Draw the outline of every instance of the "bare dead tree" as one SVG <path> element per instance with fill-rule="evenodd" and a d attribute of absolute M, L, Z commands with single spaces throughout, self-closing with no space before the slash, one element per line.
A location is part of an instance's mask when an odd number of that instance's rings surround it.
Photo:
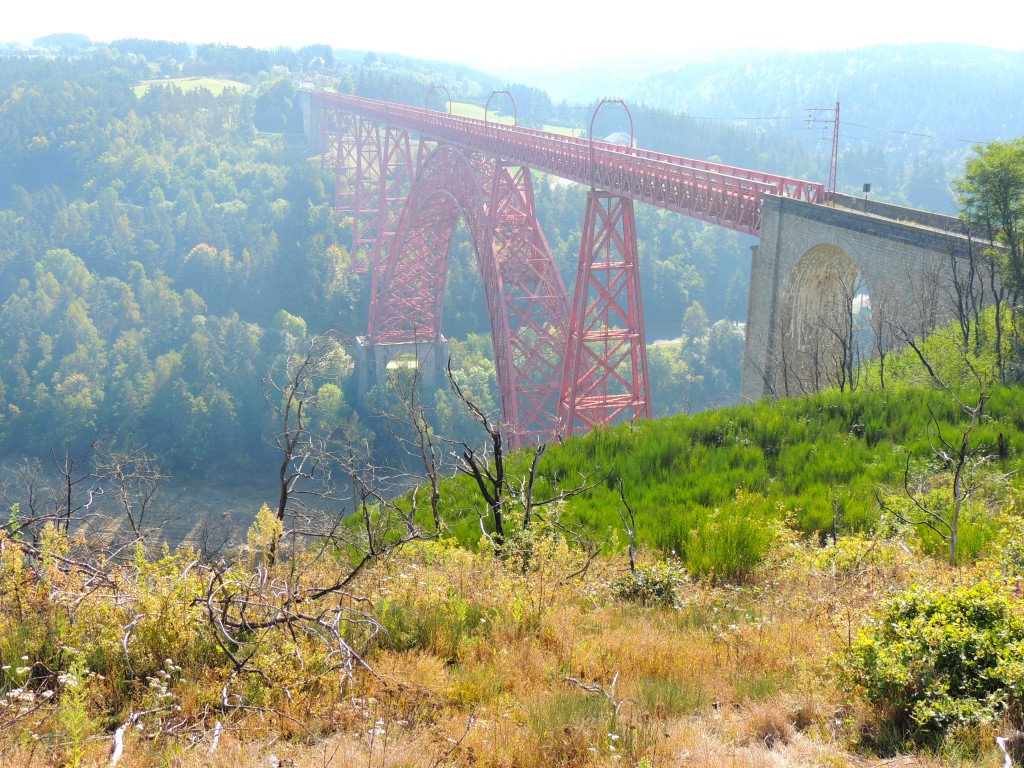
<path fill-rule="evenodd" d="M 351 484 L 352 509 L 344 516 L 321 517 L 319 526 L 306 529 L 294 524 L 280 539 L 265 540 L 262 562 L 254 555 L 255 568 L 239 568 L 224 564 L 209 567 L 202 602 L 214 639 L 232 666 L 221 693 L 222 712 L 247 711 L 283 716 L 280 711 L 251 707 L 241 692 L 241 682 L 250 676 L 266 680 L 279 660 L 269 639 L 282 630 L 311 639 L 325 649 L 344 681 L 352 682 L 358 668 L 374 673 L 364 658 L 371 642 L 382 630 L 369 603 L 353 589 L 356 582 L 369 565 L 425 535 L 415 518 L 415 511 L 394 498 L 394 477 L 390 468 L 375 465 L 368 441 L 356 439 L 342 430 L 323 443 L 303 441 L 281 442 L 282 448 L 295 443 L 299 462 L 302 450 L 317 450 L 318 471 L 299 478 L 312 486 L 306 490 L 288 489 L 291 502 L 297 493 L 308 494 L 301 506 L 314 507 L 314 498 L 327 505 L 342 500 L 342 489 L 333 479 L 344 473 Z M 306 398 L 302 410 L 308 418 L 311 399 Z M 272 519 L 284 523 L 272 509 Z M 301 397 L 303 389 L 294 387 Z"/>
<path fill-rule="evenodd" d="M 17 510 L 17 514 L 5 521 L 5 526 L 10 534 L 22 538 L 28 536 L 33 543 L 37 543 L 40 530 L 45 522 L 54 520 L 54 512 L 48 501 L 56 494 L 44 475 L 41 462 L 35 458 L 25 458 L 9 473 L 5 474 L 3 482 L 3 497 L 6 510 Z"/>
<path fill-rule="evenodd" d="M 386 413 L 378 411 L 394 444 L 400 447 L 411 461 L 402 468 L 396 467 L 394 473 L 395 481 L 412 488 L 411 500 L 414 508 L 418 506 L 419 491 L 425 480 L 425 489 L 429 497 L 430 514 L 435 531 L 440 531 L 444 523 L 440 507 L 440 488 L 442 480 L 455 472 L 454 465 L 448 461 L 443 439 L 439 438 L 430 420 L 430 412 L 423 400 L 420 369 L 418 365 L 410 368 L 401 368 L 388 371 L 387 386 L 397 403 L 397 412 Z"/>
<path fill-rule="evenodd" d="M 1024 765 L 1024 733 L 1017 730 L 1012 730 L 1005 736 L 999 736 L 995 737 L 995 741 L 1000 750 L 1004 754 L 1002 768 L 1014 768 L 1014 766 Z"/>
<path fill-rule="evenodd" d="M 865 357 L 860 342 L 860 329 L 855 320 L 854 305 L 858 295 L 859 282 L 857 274 L 850 274 L 838 264 L 825 265 L 819 281 L 826 289 L 799 304 L 793 296 L 787 304 L 778 352 L 768 361 L 782 381 L 781 393 L 785 396 L 799 396 L 813 394 L 828 386 L 836 386 L 842 391 L 855 389 L 859 382 L 859 367 Z"/>
<path fill-rule="evenodd" d="M 78 487 L 84 484 L 89 485 L 97 476 L 88 466 L 94 452 L 103 443 L 103 438 L 93 438 L 80 456 L 75 456 L 69 449 L 65 450 L 63 456 L 59 458 L 55 450 L 51 450 L 51 455 L 59 480 L 59 486 L 53 500 L 55 507 L 57 528 L 67 534 L 72 520 L 83 510 L 89 510 L 97 489 L 89 489 L 83 494 L 78 494 Z"/>
<path fill-rule="evenodd" d="M 892 325 L 893 332 L 901 342 L 913 350 L 932 380 L 941 381 L 924 352 L 923 346 L 915 335 L 902 326 Z"/>
<path fill-rule="evenodd" d="M 561 487 L 556 478 L 552 483 L 553 489 L 551 493 L 541 498 L 537 498 L 537 483 L 541 461 L 549 446 L 546 441 L 535 446 L 529 469 L 523 477 L 510 481 L 515 487 L 517 498 L 523 509 L 523 530 L 529 530 L 535 517 L 539 515 L 538 511 L 553 505 L 559 505 L 572 498 L 596 487 L 606 480 L 606 476 L 601 471 L 601 467 L 596 467 L 592 473 L 581 474 L 577 482 L 571 487 Z"/>
<path fill-rule="evenodd" d="M 589 474 L 579 476 L 579 481 L 571 487 L 560 487 L 558 482 L 552 482 L 553 490 L 547 495 L 537 499 L 537 484 L 541 460 L 548 449 L 548 444 L 543 442 L 535 446 L 529 468 L 521 478 L 510 477 L 506 472 L 504 448 L 500 423 L 490 418 L 460 386 L 454 376 L 449 359 L 447 370 L 451 389 L 484 429 L 490 439 L 489 450 L 475 448 L 464 442 L 456 443 L 461 451 L 456 470 L 473 478 L 490 513 L 493 532 L 488 532 L 481 515 L 481 529 L 494 548 L 496 554 L 503 555 L 509 538 L 505 517 L 511 503 L 518 501 L 523 511 L 521 531 L 525 533 L 530 530 L 535 519 L 540 518 L 540 510 L 550 506 L 557 512 L 543 516 L 549 531 L 557 533 L 587 555 L 586 561 L 574 576 L 584 574 L 600 549 L 582 527 L 567 525 L 560 520 L 557 511 L 564 502 L 597 486 L 605 479 L 599 467 Z M 529 537 L 523 537 L 522 546 L 511 551 L 521 557 L 524 570 L 529 567 L 533 545 Z"/>
<path fill-rule="evenodd" d="M 775 349 L 769 343 L 767 339 L 761 338 L 760 343 L 760 348 L 764 353 L 764 363 L 760 366 L 756 361 L 756 357 L 751 354 L 751 365 L 757 377 L 761 382 L 765 396 L 771 399 L 776 399 L 782 396 L 786 396 L 787 388 L 787 374 L 786 355 L 787 345 L 780 342 Z"/>
<path fill-rule="evenodd" d="M 885 389 L 885 365 L 887 356 L 894 346 L 895 341 L 889 320 L 889 316 L 896 311 L 898 305 L 891 292 L 883 289 L 874 291 L 871 296 L 870 319 L 874 351 L 873 355 L 878 364 L 880 389 Z"/>
<path fill-rule="evenodd" d="M 168 521 L 166 514 L 159 520 L 153 520 L 154 509 L 160 489 L 169 480 L 169 476 L 164 473 L 155 459 L 141 447 L 134 446 L 123 449 L 98 451 L 95 463 L 95 472 L 105 491 L 107 498 L 112 498 L 118 506 L 134 540 L 143 541 L 159 534 Z"/>
<path fill-rule="evenodd" d="M 534 495 L 538 470 L 541 460 L 548 447 L 547 442 L 541 442 L 536 446 L 528 474 L 521 484 L 520 495 L 524 510 L 523 525 L 524 530 L 529 528 L 532 521 L 534 507 L 542 504 L 534 501 Z M 547 502 L 542 503 L 550 503 L 556 500 L 553 498 Z"/>
<path fill-rule="evenodd" d="M 984 246 L 981 250 L 979 265 L 994 305 L 995 343 L 997 366 L 1001 380 L 1007 381 L 1011 374 L 1003 347 L 1008 332 L 1014 360 L 1020 361 L 1021 331 L 1018 322 L 1020 281 L 1016 278 L 1019 273 L 1019 266 L 1014 256 L 1019 250 L 1016 244 L 1020 241 L 1012 232 L 1008 241 L 1000 236 L 1002 230 L 999 222 L 990 217 L 984 217 L 980 222 L 968 213 L 962 217 L 968 222 L 973 219 L 983 227 Z M 1014 370 L 1011 375 L 1016 379 L 1021 375 L 1019 370 Z M 1006 316 L 1007 310 L 1010 316 L 1008 326 Z M 1005 215 L 1009 218 L 1010 214 L 1008 210 Z M 966 230 L 970 224 L 965 224 Z"/>
<path fill-rule="evenodd" d="M 968 222 L 962 221 L 960 225 L 961 231 L 954 234 L 962 234 L 966 239 L 967 246 L 965 254 L 958 252 L 955 239 L 950 238 L 948 248 L 951 278 L 946 289 L 965 349 L 973 344 L 976 354 L 980 349 L 980 314 L 985 302 L 985 283 L 980 264 L 981 259 Z"/>
<path fill-rule="evenodd" d="M 312 416 L 318 400 L 319 388 L 327 381 L 340 378 L 351 362 L 338 335 L 329 331 L 313 337 L 301 352 L 286 355 L 279 370 L 270 370 L 263 378 L 264 396 L 277 418 L 277 430 L 270 444 L 277 449 L 280 459 L 278 466 L 278 493 L 275 515 L 282 524 L 289 513 L 289 505 L 304 500 L 308 496 L 315 498 L 318 505 L 338 500 L 340 495 L 335 473 L 340 458 L 331 452 L 329 438 L 316 433 L 312 428 Z M 268 553 L 269 560 L 273 561 L 276 550 L 272 547 Z"/>
<path fill-rule="evenodd" d="M 842 392 L 855 390 L 860 382 L 861 367 L 866 359 L 861 337 L 865 329 L 861 316 L 865 309 L 864 305 L 856 308 L 857 300 L 862 297 L 867 300 L 859 275 L 847 276 L 833 267 L 829 272 L 834 285 L 838 288 L 820 308 L 817 322 L 820 353 L 827 367 L 823 376 L 827 385 L 836 387 Z"/>
<path fill-rule="evenodd" d="M 846 370 L 843 358 L 834 354 L 832 336 L 842 337 L 838 330 L 832 328 L 833 318 L 824 310 L 820 308 L 813 318 L 805 318 L 799 336 L 799 346 L 795 334 L 785 332 L 779 358 L 781 362 L 785 396 L 801 396 L 814 394 L 835 381 Z"/>
<path fill-rule="evenodd" d="M 9 507 L 17 503 L 19 513 L 16 521 L 8 520 L 9 531 L 37 542 L 40 533 L 49 522 L 62 533 L 77 532 L 86 550 L 93 553 L 102 552 L 107 559 L 115 559 L 124 548 L 139 541 L 154 540 L 170 520 L 167 510 L 159 507 L 157 499 L 160 489 L 168 479 L 154 458 L 140 446 L 114 447 L 111 438 L 95 438 L 80 455 L 66 449 L 63 455 L 51 449 L 54 471 L 47 472 L 41 462 L 33 458 L 25 458 L 3 483 L 2 497 Z"/>
<path fill-rule="evenodd" d="M 922 340 L 930 336 L 939 323 L 941 303 L 940 299 L 948 280 L 941 263 L 936 262 L 919 270 L 907 270 L 906 274 L 909 287 L 908 295 L 910 300 L 904 302 L 904 313 L 900 322 L 905 325 L 910 335 Z"/>
<path fill-rule="evenodd" d="M 458 470 L 474 479 L 490 511 L 493 529 L 493 535 L 484 529 L 484 535 L 490 539 L 496 552 L 500 553 L 505 539 L 504 514 L 507 488 L 505 474 L 505 459 L 500 421 L 491 419 L 462 389 L 454 377 L 450 358 L 447 365 L 447 374 L 452 390 L 486 432 L 490 440 L 490 455 L 461 442 L 461 452 L 457 466 Z"/>
<path fill-rule="evenodd" d="M 971 436 L 983 417 L 984 409 L 989 397 L 984 379 L 963 349 L 963 362 L 977 382 L 978 394 L 976 399 L 968 400 L 961 398 L 951 386 L 939 376 L 924 354 L 922 346 L 912 337 L 907 342 L 915 352 L 933 380 L 955 401 L 967 418 L 967 423 L 954 441 L 945 437 L 935 413 L 929 409 L 932 425 L 929 435 L 930 451 L 951 474 L 952 511 L 934 509 L 926 504 L 911 484 L 910 456 L 908 455 L 903 478 L 903 490 L 913 507 L 913 513 L 904 514 L 896 507 L 885 502 L 876 490 L 876 499 L 881 507 L 905 524 L 928 527 L 949 544 L 949 566 L 956 566 L 960 521 L 963 510 L 973 490 L 970 480 L 971 470 L 985 459 L 971 444 Z"/>
<path fill-rule="evenodd" d="M 206 510 L 202 515 L 194 530 L 190 539 L 198 549 L 201 559 L 206 562 L 214 561 L 225 552 L 233 536 L 230 514 L 223 510 L 217 515 L 210 510 Z"/>
<path fill-rule="evenodd" d="M 289 536 L 293 546 L 288 557 L 264 558 L 264 566 L 244 570 L 224 564 L 209 567 L 202 602 L 216 642 L 233 668 L 221 691 L 221 711 L 255 710 L 234 687 L 249 675 L 266 679 L 269 666 L 280 662 L 269 641 L 275 631 L 284 630 L 294 635 L 300 634 L 322 645 L 334 660 L 334 669 L 351 683 L 358 667 L 374 673 L 364 658 L 371 642 L 382 630 L 368 602 L 353 591 L 354 583 L 369 565 L 424 535 L 410 510 L 401 505 L 384 501 L 372 477 L 358 477 L 355 484 L 359 500 L 352 517 L 312 540 Z M 278 711 L 260 710 L 267 714 L 282 715 Z M 326 560 L 330 567 L 320 567 Z"/>
<path fill-rule="evenodd" d="M 999 247 L 991 245 L 996 234 L 989 226 L 987 243 L 977 237 L 970 220 L 965 216 L 957 233 L 964 238 L 966 245 L 958 249 L 952 243 L 949 248 L 952 279 L 948 291 L 951 306 L 965 347 L 973 347 L 974 354 L 978 356 L 987 340 L 982 321 L 982 310 L 992 307 L 995 337 L 992 341 L 996 357 L 996 364 L 1000 379 L 1006 381 L 1019 376 L 1019 371 L 1009 369 L 1011 360 L 1019 360 L 1020 334 L 1016 320 L 1018 296 L 1002 277 L 1007 253 Z M 1015 353 L 1008 359 L 1003 346 L 1010 331 L 1009 341 Z M 1007 311 L 1010 321 L 1007 325 Z"/>
<path fill-rule="evenodd" d="M 991 294 L 993 298 L 994 312 L 995 346 L 998 371 L 1002 380 L 1006 381 L 1006 363 L 1003 351 L 1004 319 L 1005 306 L 1009 298 L 1009 292 L 1000 279 L 997 257 L 992 251 L 986 250 L 982 263 L 985 276 Z"/>
<path fill-rule="evenodd" d="M 618 509 L 618 512 L 629 540 L 629 547 L 628 551 L 629 557 L 630 572 L 634 574 L 636 569 L 635 556 L 637 547 L 636 542 L 636 527 L 634 510 L 627 500 L 625 495 L 623 482 L 620 477 L 618 484 L 619 497 L 622 504 Z"/>
<path fill-rule="evenodd" d="M 854 307 L 855 291 L 853 283 L 848 284 L 836 270 L 832 270 L 834 278 L 839 285 L 839 294 L 834 297 L 828 308 L 832 317 L 820 319 L 827 346 L 831 352 L 829 382 L 838 387 L 841 392 L 855 389 L 854 373 L 857 362 L 854 327 Z"/>
<path fill-rule="evenodd" d="M 971 435 L 980 420 L 988 398 L 983 389 L 974 403 L 968 403 L 958 399 L 959 404 L 968 417 L 968 422 L 955 441 L 948 440 L 943 434 L 935 414 L 931 413 L 932 425 L 930 440 L 932 453 L 950 468 L 952 476 L 952 511 L 933 508 L 924 502 L 919 493 L 912 487 L 909 455 L 906 464 L 903 481 L 903 491 L 914 507 L 912 514 L 904 514 L 896 507 L 885 502 L 880 495 L 876 494 L 880 507 L 905 524 L 929 528 L 947 542 L 949 551 L 948 562 L 951 567 L 956 567 L 959 526 L 964 507 L 973 490 L 969 480 L 969 469 L 978 461 L 970 442 Z"/>
<path fill-rule="evenodd" d="M 613 717 L 617 718 L 621 707 L 625 700 L 616 698 L 615 689 L 619 675 L 619 671 L 616 671 L 609 685 L 604 687 L 597 683 L 586 683 L 576 678 L 567 676 L 563 677 L 563 681 L 572 684 L 589 693 L 600 694 L 606 698 L 612 707 L 613 713 Z"/>
<path fill-rule="evenodd" d="M 48 472 L 37 458 L 24 458 L 9 475 L 3 478 L 2 497 L 8 509 L 18 505 L 17 519 L 5 520 L 5 526 L 10 533 L 29 538 L 35 543 L 44 527 L 50 523 L 60 532 L 67 534 L 72 525 L 76 525 L 97 514 L 93 506 L 95 500 L 104 493 L 92 464 L 93 455 L 104 442 L 104 438 L 94 438 L 80 454 L 66 448 L 62 456 L 55 450 L 51 450 L 53 472 Z"/>

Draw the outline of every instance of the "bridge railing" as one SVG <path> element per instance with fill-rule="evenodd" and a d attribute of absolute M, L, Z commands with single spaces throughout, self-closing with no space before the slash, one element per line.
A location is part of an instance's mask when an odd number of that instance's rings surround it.
<path fill-rule="evenodd" d="M 443 112 L 341 94 L 314 91 L 311 98 L 322 107 L 343 110 L 433 139 L 489 154 L 508 162 L 545 172 L 629 198 L 751 234 L 759 234 L 761 219 L 761 199 L 766 193 L 814 203 L 825 202 L 825 189 L 823 184 L 716 163 L 707 162 L 600 141 L 454 115 Z"/>

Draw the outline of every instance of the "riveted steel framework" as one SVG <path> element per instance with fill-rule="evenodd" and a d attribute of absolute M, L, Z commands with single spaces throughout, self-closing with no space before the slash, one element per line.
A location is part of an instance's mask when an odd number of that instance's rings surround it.
<path fill-rule="evenodd" d="M 423 158 L 437 143 L 426 141 L 417 142 L 414 150 L 408 131 L 389 127 L 355 115 L 326 109 L 323 114 L 321 167 L 332 167 L 335 173 L 335 212 L 352 215 L 351 267 L 355 273 L 364 273 L 384 263 L 387 250 L 394 236 L 398 220 L 409 193 L 412 179 Z"/>
<path fill-rule="evenodd" d="M 374 273 L 368 339 L 370 345 L 414 341 L 429 343 L 440 341 L 443 296 L 449 249 L 460 212 L 465 219 L 475 250 L 489 311 L 505 430 L 514 449 L 533 439 L 549 439 L 555 435 L 561 363 L 563 358 L 568 307 L 566 291 L 536 220 L 530 174 L 477 154 L 465 154 L 443 144 L 430 155 L 420 170 L 399 223 L 386 265 Z"/>
<path fill-rule="evenodd" d="M 409 194 L 413 172 L 413 159 L 408 132 L 400 129 L 386 128 L 380 134 L 381 149 L 380 156 L 380 196 L 376 226 L 377 235 L 372 249 L 371 265 L 375 268 L 385 263 L 387 252 L 395 235 L 399 218 Z"/>
<path fill-rule="evenodd" d="M 759 235 L 761 223 L 761 201 L 764 195 L 778 195 L 814 203 L 825 203 L 825 188 L 823 184 L 741 168 L 541 131 L 517 126 L 460 117 L 441 112 L 341 94 L 318 92 L 311 94 L 314 106 L 321 109 L 346 111 L 424 137 L 499 158 L 508 163 L 534 169 L 738 231 Z"/>
<path fill-rule="evenodd" d="M 324 168 L 333 168 L 335 175 L 335 189 L 334 210 L 339 213 L 354 213 L 354 189 L 350 181 L 356 170 L 356 128 L 359 118 L 355 114 L 334 110 L 324 110 L 322 119 L 321 164 Z"/>
<path fill-rule="evenodd" d="M 562 434 L 568 435 L 610 423 L 627 412 L 633 418 L 651 418 L 649 379 L 644 333 L 633 200 L 593 190 L 588 195 L 581 245 L 561 394 L 560 425 Z"/>
<path fill-rule="evenodd" d="M 509 346 L 505 360 L 512 373 L 502 384 L 501 401 L 515 403 L 515 412 L 507 415 L 516 426 L 516 441 L 547 440 L 554 436 L 568 323 L 568 301 L 565 287 L 536 218 L 532 181 L 529 171 L 521 167 L 513 167 L 498 161 L 495 165 L 489 211 L 490 227 L 493 234 L 493 250 L 497 274 L 501 281 L 501 294 L 509 324 Z"/>
<path fill-rule="evenodd" d="M 311 108 L 323 111 L 323 157 L 333 160 L 339 182 L 336 203 L 353 212 L 353 255 L 365 253 L 377 261 L 372 273 L 369 343 L 438 341 L 448 254 L 460 211 L 472 236 L 488 303 L 505 428 L 513 446 L 610 422 L 619 416 L 648 417 L 651 413 L 633 210 L 635 200 L 746 233 L 760 234 L 763 195 L 777 195 L 815 203 L 826 201 L 823 184 L 637 149 L 341 94 L 311 93 Z M 536 220 L 529 168 L 590 185 L 575 296 L 570 317 L 564 286 Z M 405 188 L 412 185 L 399 215 Z"/>

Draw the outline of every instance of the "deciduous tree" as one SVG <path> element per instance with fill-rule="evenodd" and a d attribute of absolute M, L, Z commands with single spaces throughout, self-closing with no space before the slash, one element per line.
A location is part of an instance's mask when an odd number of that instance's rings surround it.
<path fill-rule="evenodd" d="M 1011 371 L 1001 370 L 1004 379 L 1009 372 L 1014 379 L 1021 376 L 1022 339 L 1018 322 L 1019 302 L 1024 290 L 1024 137 L 1008 142 L 996 142 L 975 146 L 976 156 L 966 163 L 964 176 L 953 182 L 962 217 L 969 228 L 993 244 L 984 254 L 997 265 L 1002 289 L 1007 291 L 1007 301 L 1011 314 L 1011 336 L 1016 364 Z M 997 303 L 997 329 L 1001 330 L 1000 303 Z M 993 293 L 999 291 L 993 282 Z"/>

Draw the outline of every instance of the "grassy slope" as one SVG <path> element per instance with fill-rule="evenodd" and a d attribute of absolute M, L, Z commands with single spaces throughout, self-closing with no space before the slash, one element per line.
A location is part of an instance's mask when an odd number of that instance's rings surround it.
<path fill-rule="evenodd" d="M 491 122 L 496 122 L 510 125 L 515 123 L 514 116 L 497 114 L 477 105 L 464 102 L 451 102 L 451 114 L 481 120 L 486 119 Z M 541 130 L 568 136 L 578 136 L 583 135 L 583 131 L 579 129 L 553 125 L 543 125 Z M 495 109 L 507 109 L 507 103 L 497 101 Z"/>
<path fill-rule="evenodd" d="M 735 517 L 722 511 L 735 508 L 743 514 L 731 521 L 736 535 L 753 534 L 767 523 L 785 520 L 804 535 L 832 532 L 834 519 L 840 533 L 870 530 L 878 521 L 877 488 L 900 488 L 909 452 L 911 470 L 922 475 L 939 474 L 931 447 L 933 414 L 947 439 L 958 438 L 966 422 L 952 396 L 934 388 L 901 388 L 877 392 L 823 393 L 811 398 L 768 402 L 599 430 L 550 448 L 541 463 L 540 497 L 551 492 L 552 486 L 570 487 L 576 478 L 589 474 L 608 478 L 596 488 L 569 501 L 562 518 L 582 522 L 594 536 L 605 538 L 622 529 L 618 484 L 621 480 L 626 497 L 636 514 L 639 541 L 663 553 L 674 551 L 694 564 L 699 575 L 701 555 L 693 550 L 711 546 L 710 532 L 720 536 L 723 520 L 709 527 L 716 517 Z M 1005 458 L 995 460 L 995 467 L 1009 473 L 1024 453 L 1024 398 L 1020 389 L 994 389 L 985 421 L 972 435 L 972 443 L 984 455 L 995 456 L 1000 433 L 1007 447 Z M 459 478 L 447 489 L 447 509 L 475 510 L 480 506 L 469 478 Z M 471 518 L 453 526 L 460 539 L 469 544 L 479 536 L 475 513 L 466 513 Z M 510 462 L 524 472 L 525 456 Z M 977 545 L 988 536 L 979 529 Z M 966 523 L 984 528 L 985 520 Z M 975 540 L 965 534 L 965 545 Z"/>

